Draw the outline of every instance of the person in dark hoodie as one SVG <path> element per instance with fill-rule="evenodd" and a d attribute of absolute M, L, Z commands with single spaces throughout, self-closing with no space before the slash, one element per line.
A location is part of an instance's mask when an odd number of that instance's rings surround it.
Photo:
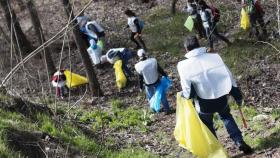
<path fill-rule="evenodd" d="M 136 50 L 140 49 L 141 48 L 145 49 L 146 51 L 146 46 L 141 36 L 142 31 L 143 27 L 143 23 L 142 25 L 139 19 L 134 12 L 128 9 L 124 12 L 125 14 L 125 16 L 126 14 L 128 18 L 127 21 L 128 19 L 127 27 L 131 30 L 131 34 L 130 38 L 136 45 Z"/>
<path fill-rule="evenodd" d="M 167 75 L 157 62 L 158 61 L 154 58 L 147 58 L 146 53 L 143 49 L 139 49 L 141 50 L 138 50 L 137 54 L 139 58 L 139 62 L 136 64 L 135 65 L 135 69 L 138 74 L 139 78 L 139 82 L 140 90 L 144 89 L 144 84 L 147 95 L 149 101 L 150 100 L 156 92 L 156 89 L 159 84 L 160 84 L 161 76 L 163 76 L 167 77 Z M 161 102 L 163 105 L 165 114 L 170 114 L 174 111 L 170 108 L 166 95 L 163 95 L 161 98 Z"/>
<path fill-rule="evenodd" d="M 255 35 L 258 40 L 260 40 L 263 38 L 260 35 L 259 31 L 257 27 L 257 21 L 262 29 L 262 31 L 263 37 L 267 36 L 267 32 L 264 20 L 263 18 L 265 13 L 261 6 L 260 2 L 257 0 L 242 0 L 242 6 L 245 8 L 249 15 L 251 27 L 251 33 Z"/>
<path fill-rule="evenodd" d="M 204 47 L 200 47 L 198 40 L 194 35 L 185 41 L 184 45 L 187 52 L 185 55 L 186 59 L 178 63 L 177 68 L 180 78 L 181 85 L 182 89 L 182 96 L 187 99 L 192 99 L 195 101 L 199 116 L 201 120 L 217 138 L 216 133 L 213 124 L 213 119 L 214 113 L 218 113 L 226 128 L 229 134 L 231 139 L 235 142 L 239 149 L 245 153 L 251 153 L 252 151 L 251 147 L 246 144 L 243 139 L 241 132 L 236 123 L 233 117 L 230 112 L 230 108 L 227 101 L 227 96 L 230 94 L 234 99 L 239 106 L 241 106 L 243 101 L 242 95 L 234 79 L 232 74 L 219 55 L 215 53 L 207 53 L 206 48 Z"/>

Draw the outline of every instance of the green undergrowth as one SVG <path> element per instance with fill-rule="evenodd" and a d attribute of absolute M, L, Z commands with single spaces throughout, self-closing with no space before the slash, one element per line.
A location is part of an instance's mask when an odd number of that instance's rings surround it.
<path fill-rule="evenodd" d="M 174 55 L 178 55 L 180 52 L 184 51 L 183 46 L 183 40 L 186 36 L 188 33 L 186 29 L 183 25 L 185 21 L 187 18 L 186 14 L 182 13 L 179 13 L 175 15 L 171 15 L 169 10 L 161 8 L 159 8 L 145 18 L 146 22 L 148 23 L 146 28 L 144 29 L 144 33 L 147 37 L 146 36 L 147 42 L 147 47 L 152 51 L 160 52 L 161 54 L 165 52 L 169 52 Z"/>
<path fill-rule="evenodd" d="M 140 108 L 134 107 L 126 107 L 120 100 L 114 99 L 111 102 L 112 107 L 110 112 L 107 112 L 99 110 L 94 111 L 86 112 L 80 117 L 80 121 L 86 123 L 91 123 L 93 129 L 99 129 L 105 126 L 105 127 L 110 128 L 116 130 L 124 130 L 131 129 L 137 131 L 143 131 L 143 132 L 147 131 L 147 127 L 151 124 L 152 120 L 152 115 L 148 112 L 147 111 Z"/>
<path fill-rule="evenodd" d="M 133 157 L 138 158 L 142 155 L 146 157 L 156 157 L 156 156 L 138 147 L 123 147 L 122 150 L 116 150 L 115 148 L 111 148 L 110 145 L 116 144 L 115 139 L 112 139 L 111 144 L 102 144 L 94 138 L 88 135 L 70 120 L 66 119 L 57 120 L 45 114 L 35 114 L 35 119 L 26 118 L 22 114 L 14 112 L 7 111 L 0 108 L 0 157 L 6 158 L 15 157 L 24 157 L 23 152 L 15 151 L 8 146 L 6 133 L 7 129 L 15 129 L 19 131 L 26 131 L 31 133 L 35 131 L 40 131 L 46 133 L 57 140 L 62 146 L 67 147 L 68 145 L 73 149 L 89 156 L 95 156 L 98 152 L 101 157 L 120 157 L 118 158 Z M 101 111 L 87 112 L 82 109 L 77 109 L 80 114 L 85 114 L 80 119 L 83 121 L 88 121 L 88 119 L 93 119 L 100 123 L 102 122 L 110 128 L 119 130 L 122 129 L 134 128 L 135 130 L 142 131 L 146 131 L 147 122 L 150 122 L 150 118 L 140 109 L 129 107 L 125 107 L 121 101 L 117 100 L 111 100 L 112 108 L 112 113 L 103 112 Z M 58 103 L 56 107 L 59 107 L 57 118 L 62 118 L 68 109 L 68 105 Z M 1 95 L 1 98 L 5 98 L 5 100 L 1 100 L 3 104 L 4 102 L 9 103 L 11 99 L 9 96 Z M 97 129 L 92 128 L 93 134 Z"/>

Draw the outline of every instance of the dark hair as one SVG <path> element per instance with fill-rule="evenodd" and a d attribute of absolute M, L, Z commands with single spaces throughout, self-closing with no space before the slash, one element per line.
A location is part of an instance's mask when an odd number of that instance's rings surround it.
<path fill-rule="evenodd" d="M 200 46 L 198 39 L 197 40 L 196 36 L 191 36 L 187 38 L 184 43 L 184 47 L 189 51 L 193 50 L 194 49 L 201 47 Z"/>
<path fill-rule="evenodd" d="M 198 3 L 198 5 L 202 7 L 202 9 L 210 8 L 204 0 L 199 0 Z"/>
<path fill-rule="evenodd" d="M 136 16 L 136 14 L 132 11 L 128 9 L 127 10 L 126 9 L 124 13 L 128 16 L 131 17 L 133 16 Z"/>

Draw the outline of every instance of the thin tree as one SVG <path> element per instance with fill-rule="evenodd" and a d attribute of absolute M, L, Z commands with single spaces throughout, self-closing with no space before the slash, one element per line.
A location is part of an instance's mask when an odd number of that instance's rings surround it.
<path fill-rule="evenodd" d="M 103 94 L 102 89 L 101 91 L 100 86 L 97 78 L 91 61 L 89 56 L 87 52 L 87 44 L 82 38 L 82 34 L 80 33 L 78 25 L 76 25 L 73 30 L 74 39 L 76 44 L 78 48 L 84 65 L 86 70 L 87 76 L 89 80 L 89 83 L 91 91 L 93 96 L 102 96 Z M 72 11 L 72 7 L 68 0 L 61 0 L 64 7 L 64 9 L 68 17 L 70 17 L 71 21 L 75 17 L 73 12 Z"/>
<path fill-rule="evenodd" d="M 22 50 L 21 51 L 25 57 L 25 55 L 26 55 L 33 50 L 33 47 L 30 42 L 27 38 L 25 34 L 24 34 L 20 25 L 17 19 L 16 15 L 14 11 L 10 6 L 10 4 L 9 0 L 0 0 L 0 4 L 4 12 L 8 28 L 9 28 L 9 30 L 14 32 L 13 35 L 13 42 L 16 47 L 18 45 L 17 49 L 19 49 L 18 51 Z M 11 24 L 13 24 L 13 26 L 14 30 L 11 30 Z M 17 42 L 16 40 L 18 40 L 18 44 Z"/>
<path fill-rule="evenodd" d="M 36 35 L 39 41 L 40 45 L 41 45 L 45 42 L 45 38 L 43 32 L 40 20 L 36 9 L 34 4 L 33 0 L 27 0 L 27 1 L 26 5 L 29 11 L 31 18 L 32 23 L 36 33 Z M 44 57 L 46 62 L 47 67 L 49 74 L 50 75 L 56 71 L 54 64 L 49 47 L 45 47 Z"/>
<path fill-rule="evenodd" d="M 176 5 L 178 1 L 179 0 L 172 0 L 171 9 L 171 13 L 174 14 L 176 13 Z"/>
<path fill-rule="evenodd" d="M 278 33 L 280 37 L 280 9 L 279 0 L 277 0 L 277 10 L 278 24 Z"/>

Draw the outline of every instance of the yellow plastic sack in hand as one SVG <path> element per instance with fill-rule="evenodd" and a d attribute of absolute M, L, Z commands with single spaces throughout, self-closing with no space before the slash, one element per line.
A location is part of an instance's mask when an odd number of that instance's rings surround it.
<path fill-rule="evenodd" d="M 68 70 L 65 70 L 64 73 L 66 77 L 66 84 L 68 88 L 73 88 L 81 85 L 86 84 L 88 83 L 88 79 L 86 77 L 73 73 Z"/>
<path fill-rule="evenodd" d="M 250 27 L 250 21 L 249 16 L 247 12 L 244 8 L 242 8 L 241 13 L 241 23 L 240 24 L 241 28 L 245 29 L 243 30 L 248 30 Z"/>
<path fill-rule="evenodd" d="M 188 150 L 193 153 L 196 157 L 201 158 L 226 158 L 228 157 L 226 152 L 216 138 L 210 131 L 207 127 L 207 126 L 203 124 L 198 115 L 193 105 L 191 100 L 184 99 L 181 95 L 181 93 L 177 93 L 177 99 L 176 120 L 176 124 L 174 132 L 175 139 L 178 141 L 180 146 Z"/>
<path fill-rule="evenodd" d="M 122 60 L 119 60 L 115 62 L 114 66 L 116 78 L 117 87 L 120 89 L 125 87 L 127 82 L 127 79 L 122 69 Z"/>

